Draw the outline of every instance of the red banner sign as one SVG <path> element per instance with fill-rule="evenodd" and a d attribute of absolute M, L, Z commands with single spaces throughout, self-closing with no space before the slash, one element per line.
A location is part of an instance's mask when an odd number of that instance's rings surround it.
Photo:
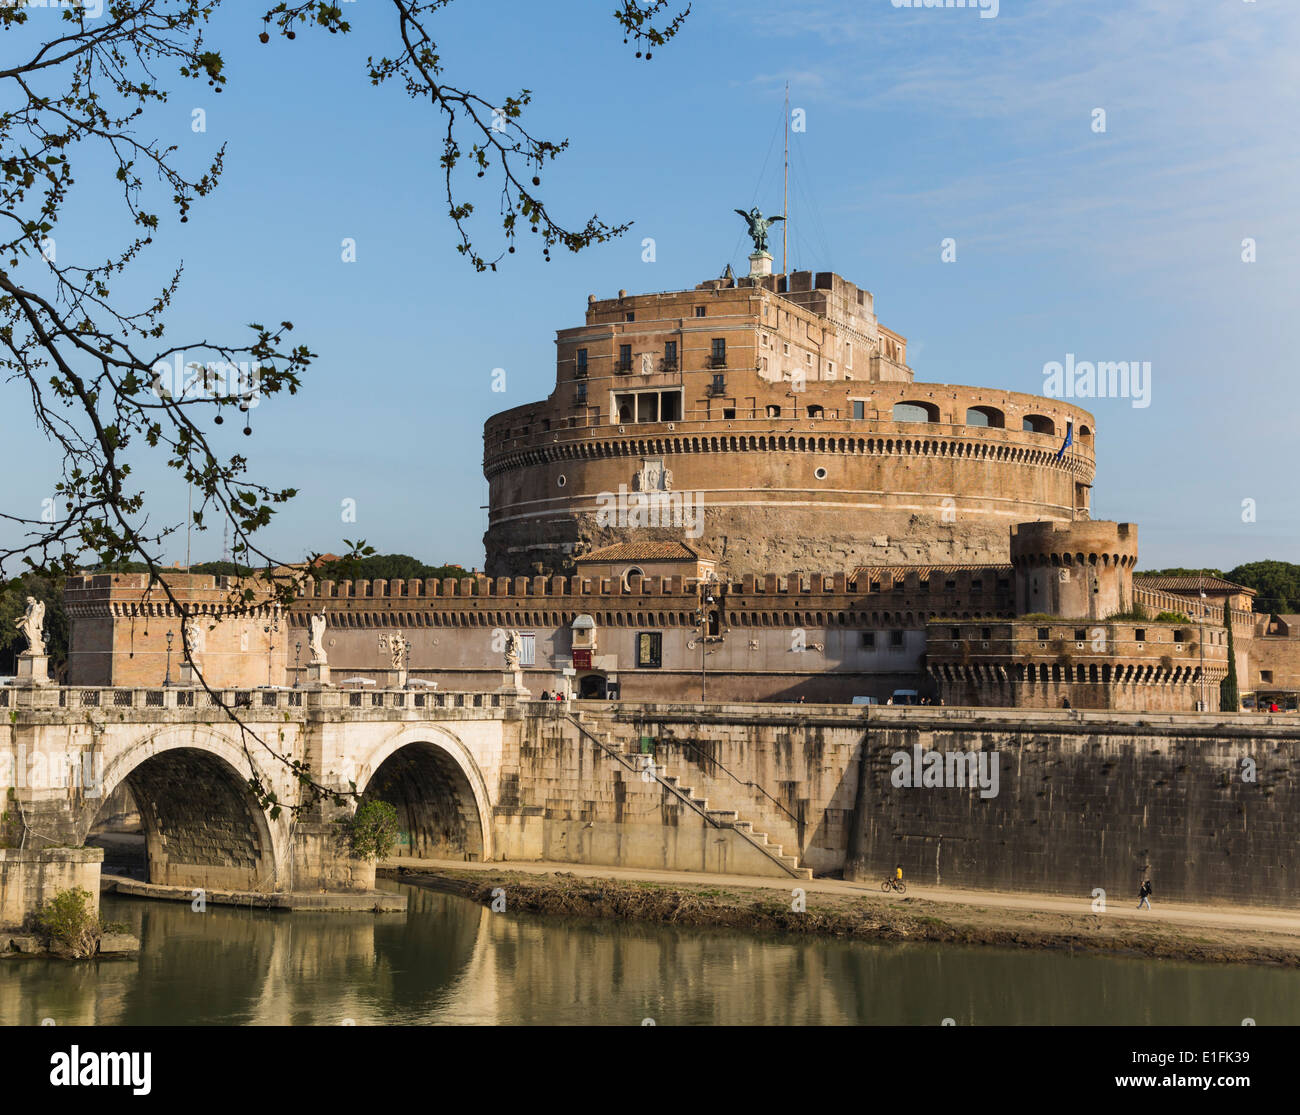
<path fill-rule="evenodd" d="M 575 650 L 573 652 L 573 665 L 575 669 L 591 669 L 592 652 L 589 650 Z"/>

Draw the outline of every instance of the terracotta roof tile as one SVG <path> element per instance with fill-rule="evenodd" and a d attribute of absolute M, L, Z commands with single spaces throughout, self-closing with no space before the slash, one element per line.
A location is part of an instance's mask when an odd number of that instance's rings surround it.
<path fill-rule="evenodd" d="M 1171 576 L 1147 576 L 1137 572 L 1133 578 L 1142 587 L 1159 591 L 1179 593 L 1196 592 L 1203 588 L 1207 591 L 1224 592 L 1244 592 L 1254 595 L 1255 590 L 1217 577 L 1189 575 Z"/>
<path fill-rule="evenodd" d="M 618 543 L 577 556 L 575 560 L 581 562 L 662 561 L 696 561 L 700 555 L 690 547 L 678 541 L 657 542 L 656 541 Z"/>

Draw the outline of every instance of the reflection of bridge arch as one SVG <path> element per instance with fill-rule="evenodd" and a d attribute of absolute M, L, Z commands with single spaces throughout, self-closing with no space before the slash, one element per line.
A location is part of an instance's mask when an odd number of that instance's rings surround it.
<path fill-rule="evenodd" d="M 253 770 L 240 744 L 206 727 L 165 728 L 113 755 L 104 769 L 100 808 L 120 784 L 127 783 L 138 806 L 145 831 L 149 881 L 158 884 L 244 890 L 265 889 L 274 884 L 280 859 L 273 829 L 247 786 Z M 99 809 L 87 809 L 78 822 L 78 838 L 83 843 L 96 822 Z"/>
<path fill-rule="evenodd" d="M 492 860 L 491 806 L 484 777 L 471 753 L 455 734 L 430 724 L 405 731 L 374 748 L 360 768 L 355 782 L 363 800 L 385 800 L 398 810 L 400 828 L 411 835 L 411 854 L 435 858 L 463 858 L 481 861 Z"/>

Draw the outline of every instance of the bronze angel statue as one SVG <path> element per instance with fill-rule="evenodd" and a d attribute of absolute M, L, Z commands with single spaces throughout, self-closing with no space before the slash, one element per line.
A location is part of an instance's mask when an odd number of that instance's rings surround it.
<path fill-rule="evenodd" d="M 747 213 L 738 209 L 734 211 L 747 221 L 749 235 L 753 241 L 756 253 L 766 252 L 768 248 L 767 237 L 768 232 L 773 224 L 786 220 L 783 216 L 773 216 L 764 218 L 761 209 L 755 207 Z"/>

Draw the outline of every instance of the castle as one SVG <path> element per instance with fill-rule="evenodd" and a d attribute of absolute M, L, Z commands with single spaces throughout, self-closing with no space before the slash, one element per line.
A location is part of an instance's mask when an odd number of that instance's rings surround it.
<path fill-rule="evenodd" d="M 961 705 L 1179 710 L 1215 709 L 1228 662 L 1228 607 L 1241 692 L 1294 706 L 1300 683 L 1300 618 L 1254 615 L 1251 590 L 1222 581 L 1135 578 L 1137 527 L 1089 519 L 1097 426 L 1091 413 L 1058 400 L 1001 390 L 914 382 L 903 337 L 878 324 L 872 295 L 834 273 L 771 275 L 756 267 L 750 277 L 710 280 L 691 290 L 588 300 L 585 324 L 558 332 L 556 387 L 546 400 L 495 414 L 484 426 L 484 469 L 490 488 L 485 575 L 439 581 L 308 581 L 294 606 L 233 609 L 224 579 L 178 574 L 167 578 L 207 626 L 201 667 L 213 686 L 299 685 L 309 680 L 307 617 L 325 613 L 323 643 L 334 677 L 467 690 L 499 681 L 509 631 L 529 690 L 648 700 L 889 700 L 896 692 Z M 68 585 L 72 684 L 154 686 L 178 675 L 179 614 L 141 574 L 89 574 Z"/>

